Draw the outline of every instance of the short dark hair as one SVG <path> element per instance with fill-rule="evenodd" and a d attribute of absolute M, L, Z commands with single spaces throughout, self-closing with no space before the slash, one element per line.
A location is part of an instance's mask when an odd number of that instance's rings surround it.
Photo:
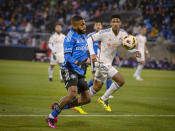
<path fill-rule="evenodd" d="M 114 18 L 118 18 L 121 19 L 120 15 L 116 14 L 115 14 L 111 16 L 110 21 Z"/>
<path fill-rule="evenodd" d="M 98 19 L 94 21 L 96 22 L 94 23 L 101 23 L 102 25 L 102 21 L 99 19 Z"/>
<path fill-rule="evenodd" d="M 72 17 L 71 21 L 72 25 L 74 22 L 79 22 L 77 21 L 83 20 L 83 17 L 76 15 Z"/>
<path fill-rule="evenodd" d="M 61 26 L 62 28 L 63 25 L 59 23 L 55 23 L 55 28 L 57 26 Z"/>

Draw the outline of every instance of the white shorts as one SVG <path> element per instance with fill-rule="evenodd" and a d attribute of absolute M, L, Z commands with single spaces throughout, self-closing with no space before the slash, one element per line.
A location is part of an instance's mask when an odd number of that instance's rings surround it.
<path fill-rule="evenodd" d="M 50 65 L 56 65 L 60 63 L 63 63 L 64 61 L 64 56 L 60 55 L 58 55 L 56 54 L 54 59 L 54 57 L 53 53 L 52 55 L 51 53 L 50 61 Z"/>
<path fill-rule="evenodd" d="M 103 66 L 105 65 L 98 67 L 96 69 L 95 76 L 95 80 L 99 81 L 103 83 L 105 83 L 107 79 L 108 78 L 112 78 L 116 73 L 117 75 L 118 70 L 117 70 L 112 66 Z"/>
<path fill-rule="evenodd" d="M 145 55 L 144 51 L 140 51 L 141 55 L 141 57 L 139 59 L 137 56 L 136 60 L 137 58 L 137 62 L 145 61 Z"/>

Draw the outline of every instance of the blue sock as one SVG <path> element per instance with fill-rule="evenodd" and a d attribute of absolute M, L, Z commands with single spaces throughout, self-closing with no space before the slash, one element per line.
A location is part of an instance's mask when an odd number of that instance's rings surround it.
<path fill-rule="evenodd" d="M 93 80 L 91 78 L 88 83 L 88 87 L 91 87 L 93 84 Z"/>
<path fill-rule="evenodd" d="M 56 109 L 54 109 L 51 114 L 52 114 L 52 115 L 54 118 L 58 116 L 61 111 L 60 109 L 59 113 Z"/>
<path fill-rule="evenodd" d="M 67 105 L 62 109 L 67 109 L 72 108 L 68 105 Z"/>
<path fill-rule="evenodd" d="M 107 91 L 110 87 L 112 83 L 112 79 L 107 79 L 106 84 L 106 89 Z"/>

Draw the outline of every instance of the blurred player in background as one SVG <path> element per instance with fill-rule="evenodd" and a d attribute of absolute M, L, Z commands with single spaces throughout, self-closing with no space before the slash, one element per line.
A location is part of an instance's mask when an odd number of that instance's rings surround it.
<path fill-rule="evenodd" d="M 55 33 L 52 35 L 51 36 L 49 40 L 48 46 L 51 51 L 50 64 L 50 66 L 48 68 L 48 73 L 49 81 L 53 81 L 53 70 L 54 66 L 58 64 L 60 67 L 61 65 L 64 61 L 64 53 L 63 44 L 65 37 L 65 36 L 62 32 L 62 25 L 60 24 L 56 24 L 55 27 Z M 61 70 L 60 72 L 60 79 L 62 82 Z"/>
<path fill-rule="evenodd" d="M 150 58 L 150 55 L 147 47 L 146 44 L 147 39 L 145 35 L 146 35 L 147 31 L 147 29 L 144 25 L 141 29 L 141 33 L 136 36 L 138 49 L 141 53 L 141 58 L 137 58 L 137 62 L 138 62 L 137 68 L 135 73 L 134 76 L 136 79 L 137 80 L 143 80 L 140 76 L 141 72 L 144 67 L 145 63 L 145 52 L 148 58 L 149 56 Z"/>
<path fill-rule="evenodd" d="M 102 21 L 98 20 L 96 22 L 95 20 L 94 26 L 95 27 L 93 27 L 95 31 L 89 34 L 87 37 L 88 38 L 95 34 L 96 33 L 97 33 L 103 28 Z M 100 51 L 101 41 L 93 41 L 93 46 L 95 54 L 98 56 L 100 55 Z M 88 85 L 90 87 L 93 85 L 94 77 L 96 70 L 95 64 L 91 59 L 91 70 L 93 77 L 93 78 L 89 80 Z M 112 79 L 111 78 L 107 78 L 106 85 L 106 90 L 110 88 L 108 87 L 110 87 L 112 83 Z M 119 62 L 120 64 L 120 60 L 118 54 L 118 53 L 116 53 L 116 58 L 115 58 L 118 64 Z M 110 96 L 110 98 L 113 98 L 113 96 Z"/>
<path fill-rule="evenodd" d="M 89 103 L 91 98 L 89 90 L 88 85 L 85 78 L 86 70 L 87 68 L 86 63 L 88 59 L 87 48 L 87 41 L 85 33 L 86 31 L 86 27 L 85 22 L 83 18 L 79 16 L 75 16 L 71 19 L 72 27 L 68 33 L 64 41 L 64 58 L 65 58 L 64 62 L 61 67 L 62 76 L 65 83 L 65 85 L 68 91 L 67 95 L 62 98 L 58 103 L 54 105 L 54 109 L 53 110 L 48 116 L 46 119 L 48 126 L 52 128 L 56 128 L 55 122 L 56 123 L 55 117 L 56 119 L 63 109 L 67 109 Z M 81 95 L 77 98 L 78 93 Z"/>
<path fill-rule="evenodd" d="M 95 74 L 95 79 L 93 84 L 94 85 L 90 87 L 90 90 L 91 96 L 95 95 L 102 87 L 107 78 L 108 77 L 112 78 L 114 81 L 110 87 L 104 94 L 101 98 L 98 99 L 98 103 L 102 104 L 103 105 L 105 110 L 109 112 L 111 112 L 111 109 L 108 103 L 109 96 L 120 88 L 125 83 L 124 79 L 120 73 L 112 66 L 112 62 L 115 56 L 117 51 L 117 46 L 118 48 L 121 44 L 121 41 L 124 37 L 128 35 L 124 30 L 120 29 L 121 23 L 120 16 L 118 15 L 114 15 L 112 16 L 111 17 L 110 23 L 112 27 L 113 28 L 107 28 L 109 29 L 102 30 L 97 33 L 96 33 L 89 38 L 88 39 L 87 41 L 92 60 L 94 61 L 97 68 Z M 93 41 L 101 41 L 101 52 L 99 58 L 95 53 L 93 47 Z M 135 54 L 139 56 L 140 54 L 137 50 Z"/>

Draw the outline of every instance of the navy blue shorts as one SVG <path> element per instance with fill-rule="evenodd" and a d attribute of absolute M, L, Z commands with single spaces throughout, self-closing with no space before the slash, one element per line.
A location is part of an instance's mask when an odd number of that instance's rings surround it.
<path fill-rule="evenodd" d="M 67 89 L 71 86 L 77 86 L 78 90 L 78 94 L 79 93 L 83 92 L 89 89 L 87 82 L 85 78 L 86 77 L 78 74 L 78 73 L 71 71 L 62 69 L 61 72 L 63 79 L 64 82 Z"/>

